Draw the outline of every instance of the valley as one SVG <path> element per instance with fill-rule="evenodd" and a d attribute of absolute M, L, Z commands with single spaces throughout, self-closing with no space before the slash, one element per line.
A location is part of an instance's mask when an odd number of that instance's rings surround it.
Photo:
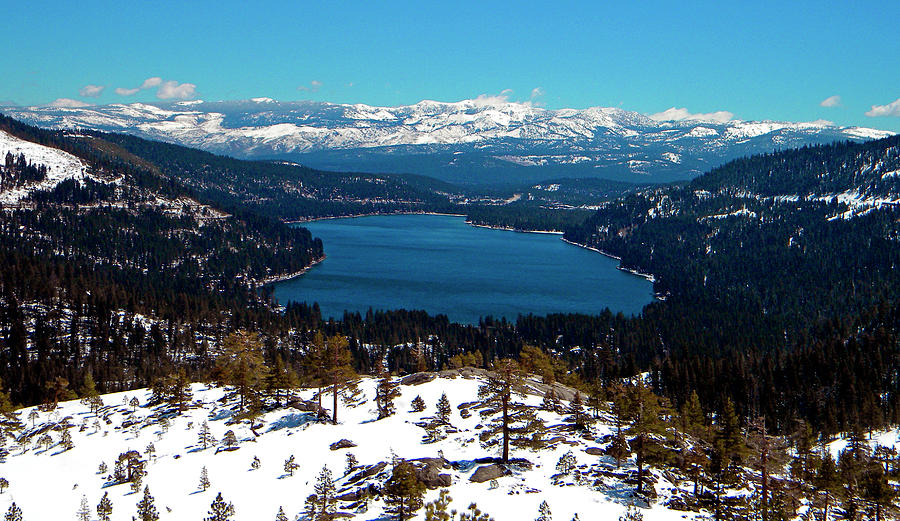
<path fill-rule="evenodd" d="M 539 497 L 555 515 L 630 515 L 658 519 L 777 515 L 793 518 L 830 508 L 831 516 L 896 511 L 888 492 L 897 480 L 892 452 L 900 410 L 897 371 L 900 305 L 896 302 L 898 138 L 803 148 L 732 161 L 687 183 L 646 186 L 564 179 L 504 189 L 470 190 L 421 177 L 325 172 L 290 164 L 240 160 L 125 135 L 44 130 L 4 118 L 0 127 L 12 159 L 4 163 L 0 295 L 0 411 L 7 452 L 0 473 L 10 484 L 0 499 L 43 515 L 62 516 L 63 503 L 42 506 L 32 495 L 31 458 L 61 458 L 67 470 L 52 486 L 70 496 L 72 513 L 83 493 L 92 503 L 108 490 L 115 512 L 133 511 L 144 490 L 125 490 L 127 480 L 100 481 L 83 459 L 98 457 L 93 437 L 105 429 L 125 454 L 134 449 L 155 495 L 160 519 L 202 515 L 214 499 L 169 475 L 187 461 L 226 475 L 221 491 L 239 514 L 259 492 L 234 486 L 239 454 L 252 445 L 265 455 L 259 474 L 277 482 L 265 493 L 295 519 L 315 518 L 301 497 L 282 490 L 293 478 L 267 462 L 298 439 L 313 445 L 373 428 L 373 441 L 398 436 L 398 446 L 369 447 L 359 462 L 371 475 L 337 477 L 340 455 L 308 459 L 329 466 L 341 494 L 333 509 L 365 520 L 385 517 L 394 469 L 420 462 L 418 482 L 431 482 L 431 457 L 460 510 L 474 500 L 496 520 L 541 514 Z M 487 279 L 459 302 L 428 289 L 434 274 L 421 286 L 440 306 L 426 311 L 417 299 L 377 307 L 351 283 L 344 296 L 326 284 L 320 298 L 281 298 L 281 289 L 324 271 L 330 261 L 365 255 L 342 252 L 340 243 L 286 222 L 363 214 L 371 217 L 305 223 L 310 228 L 381 222 L 347 241 L 374 256 L 367 263 L 411 276 L 419 261 L 392 258 L 399 247 L 434 249 L 461 270 L 460 288 L 491 251 L 486 245 L 472 247 L 474 259 L 452 262 L 471 233 L 488 238 L 501 265 L 544 258 L 546 273 L 530 277 L 550 285 L 526 294 L 521 274 L 506 268 L 514 309 L 493 313 L 494 298 L 478 299 Z M 495 461 L 497 409 L 466 406 L 471 416 L 444 440 L 422 442 L 436 427 L 421 415 L 388 420 L 380 394 L 399 381 L 398 407 L 411 408 L 417 381 L 445 391 L 466 380 L 455 400 L 472 404 L 483 384 L 502 374 L 509 358 L 529 374 L 523 419 L 537 414 L 544 424 L 518 425 L 531 441 L 512 451 L 531 465 Z M 359 378 L 363 394 L 345 393 L 347 414 L 329 434 L 313 402 L 319 388 Z M 249 330 L 255 339 L 249 364 L 261 368 L 251 389 L 234 380 L 227 368 L 234 342 Z M 754 455 L 762 439 L 796 463 L 762 472 Z M 103 405 L 109 429 L 82 421 L 98 413 L 93 393 L 129 397 L 127 405 Z M 193 431 L 205 416 L 217 438 L 234 431 L 217 449 L 197 447 Z M 576 390 L 599 418 L 576 428 L 568 424 Z M 817 489 L 827 453 L 841 461 L 843 478 Z M 497 484 L 471 484 L 473 464 L 498 466 Z M 552 235 L 515 234 L 469 226 L 560 231 L 571 246 Z M 551 295 L 565 300 L 587 295 L 564 310 L 538 307 Z M 552 380 L 568 398 L 557 407 L 545 391 Z M 304 486 L 313 488 L 321 470 L 301 465 Z M 628 281 L 629 289 L 594 279 L 603 272 Z M 165 444 L 165 423 L 188 432 Z M 181 417 L 186 386 L 191 388 L 190 420 Z M 529 243 L 522 253 L 500 248 L 507 241 Z M 635 412 L 634 403 L 652 408 L 653 421 Z M 884 448 L 861 447 L 866 432 Z M 439 509 L 440 493 L 436 487 L 425 498 Z M 332 355 L 341 371 L 321 372 Z M 390 214 L 465 213 L 464 217 Z M 616 269 L 652 274 L 650 282 Z M 288 410 L 280 400 L 288 393 L 296 399 Z M 375 432 L 390 423 L 391 436 Z M 386 286 L 410 284 L 400 277 Z"/>

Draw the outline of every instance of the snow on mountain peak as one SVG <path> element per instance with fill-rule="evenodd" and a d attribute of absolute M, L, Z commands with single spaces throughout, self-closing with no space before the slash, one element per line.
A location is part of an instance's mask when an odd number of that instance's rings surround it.
<path fill-rule="evenodd" d="M 668 116 L 648 115 L 613 107 L 548 109 L 529 102 L 511 101 L 504 95 L 483 96 L 454 102 L 423 100 L 411 105 L 390 107 L 319 102 L 280 102 L 267 98 L 214 102 L 137 103 L 62 109 L 50 107 L 9 107 L 6 113 L 26 122 L 47 127 L 89 128 L 129 133 L 240 157 L 267 157 L 310 153 L 336 155 L 340 166 L 326 159 L 327 168 L 370 170 L 370 154 L 415 156 L 439 151 L 477 153 L 480 148 L 490 147 L 482 165 L 461 161 L 465 168 L 490 171 L 495 157 L 540 157 L 546 160 L 515 163 L 535 170 L 575 164 L 574 157 L 591 157 L 589 162 L 578 161 L 581 176 L 596 175 L 586 168 L 617 168 L 619 173 L 633 172 L 633 161 L 641 161 L 643 172 L 652 175 L 661 168 L 671 178 L 685 179 L 730 158 L 782 148 L 846 139 L 860 140 L 884 137 L 892 133 L 871 129 L 835 126 L 823 121 L 803 123 L 734 120 L 719 114 L 692 114 L 683 109 L 670 109 Z M 422 171 L 391 159 L 394 170 L 442 176 L 430 170 Z M 679 164 L 665 160 L 665 154 L 677 154 L 682 160 Z M 304 164 L 317 165 L 304 156 Z M 354 149 L 360 154 L 343 154 Z M 454 163 L 435 168 L 452 168 Z"/>

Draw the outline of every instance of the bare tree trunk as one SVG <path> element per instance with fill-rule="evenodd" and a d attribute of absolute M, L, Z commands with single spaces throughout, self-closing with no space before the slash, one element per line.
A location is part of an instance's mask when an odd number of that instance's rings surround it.
<path fill-rule="evenodd" d="M 508 463 L 509 435 L 508 406 L 509 396 L 504 394 L 502 401 L 503 425 L 503 450 L 502 459 L 504 463 Z"/>
<path fill-rule="evenodd" d="M 638 438 L 638 444 L 636 454 L 636 463 L 638 468 L 637 485 L 637 493 L 642 495 L 643 489 L 643 469 L 644 435 L 640 434 Z"/>
<path fill-rule="evenodd" d="M 761 504 L 762 512 L 762 521 L 768 521 L 768 470 L 767 466 L 768 450 L 768 442 L 764 438 L 761 453 L 761 476 L 762 500 Z"/>
<path fill-rule="evenodd" d="M 338 395 L 338 382 L 336 378 L 333 382 L 333 423 L 337 425 Z"/>

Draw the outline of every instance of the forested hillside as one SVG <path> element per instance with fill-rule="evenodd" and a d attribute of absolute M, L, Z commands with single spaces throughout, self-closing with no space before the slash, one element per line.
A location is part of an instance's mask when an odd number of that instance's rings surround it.
<path fill-rule="evenodd" d="M 195 197 L 192 191 L 161 175 L 157 166 L 137 160 L 104 140 L 64 136 L 28 127 L 3 119 L 0 131 L 54 146 L 28 149 L 52 154 L 52 150 L 67 149 L 83 162 L 76 174 L 69 175 L 22 158 L 0 165 L 5 193 L 25 193 L 23 198 L 4 200 L 0 215 L 0 374 L 17 402 L 36 403 L 55 392 L 48 384 L 58 378 L 77 383 L 86 371 L 93 371 L 106 389 L 125 389 L 162 373 L 173 363 L 196 364 L 209 342 L 214 343 L 226 328 L 222 321 L 240 322 L 244 316 L 271 312 L 271 306 L 258 289 L 265 281 L 304 270 L 323 256 L 322 243 L 305 229 L 288 227 L 279 221 L 236 207 L 231 214 Z M 52 186 L 45 178 L 64 179 Z"/>
<path fill-rule="evenodd" d="M 647 190 L 606 205 L 585 223 L 568 229 L 565 238 L 621 257 L 623 266 L 654 274 L 665 301 L 651 305 L 637 322 L 648 322 L 658 337 L 647 343 L 642 368 L 656 367 L 658 390 L 676 399 L 695 388 L 704 400 L 715 403 L 730 395 L 743 414 L 763 413 L 775 423 L 800 415 L 827 431 L 846 430 L 857 421 L 869 426 L 896 420 L 900 403 L 898 392 L 897 296 L 900 292 L 900 208 L 896 172 L 900 165 L 900 138 L 894 137 L 863 144 L 842 143 L 747 158 L 720 167 L 686 186 Z"/>

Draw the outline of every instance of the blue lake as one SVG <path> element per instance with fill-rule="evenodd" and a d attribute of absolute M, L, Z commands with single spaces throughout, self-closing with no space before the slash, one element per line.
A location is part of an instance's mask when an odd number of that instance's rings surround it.
<path fill-rule="evenodd" d="M 281 303 L 292 301 L 318 302 L 324 317 L 340 318 L 345 310 L 364 313 L 369 309 L 423 309 L 432 314 L 446 314 L 452 321 L 475 324 L 480 317 L 490 315 L 514 320 L 518 314 L 568 312 L 596 314 L 607 308 L 635 315 L 653 298 L 652 285 L 648 280 L 616 269 L 618 261 L 562 241 L 559 235 L 522 233 L 474 227 L 466 224 L 463 217 L 431 215 L 394 215 L 325 220 L 302 224 L 324 241 L 326 259 L 301 276 L 275 284 L 274 296 Z"/>

